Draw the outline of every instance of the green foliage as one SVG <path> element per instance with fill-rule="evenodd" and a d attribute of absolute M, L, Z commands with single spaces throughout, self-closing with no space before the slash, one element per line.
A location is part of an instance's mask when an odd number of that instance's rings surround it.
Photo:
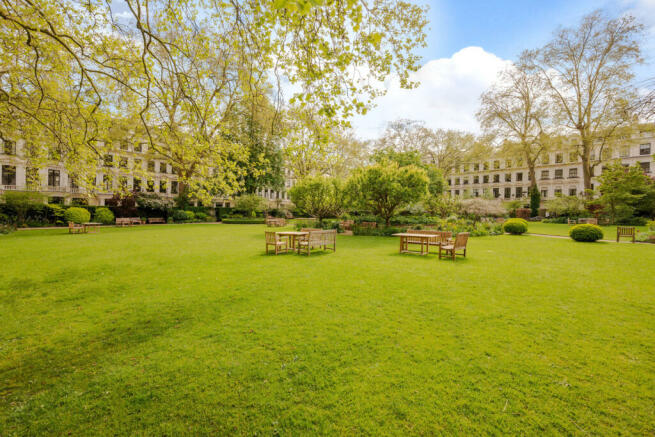
<path fill-rule="evenodd" d="M 44 196 L 39 193 L 30 191 L 6 191 L 2 197 L 2 199 L 6 207 L 16 215 L 16 220 L 18 225 L 24 224 L 29 210 L 37 206 L 44 209 L 43 203 L 45 199 Z"/>
<path fill-rule="evenodd" d="M 541 203 L 541 193 L 536 185 L 531 187 L 530 187 L 529 191 L 530 203 L 531 216 L 536 218 L 539 214 L 539 210 Z"/>
<path fill-rule="evenodd" d="M 101 207 L 96 209 L 94 216 L 94 221 L 97 222 L 102 223 L 106 225 L 113 224 L 115 219 L 114 213 L 108 208 Z"/>
<path fill-rule="evenodd" d="M 140 208 L 153 211 L 162 212 L 166 211 L 173 207 L 174 201 L 170 199 L 166 198 L 155 193 L 139 192 L 134 197 L 137 206 Z"/>
<path fill-rule="evenodd" d="M 319 176 L 300 179 L 289 191 L 289 195 L 292 201 L 300 211 L 305 213 L 321 221 L 327 217 L 337 217 L 342 214 L 346 205 L 344 186 L 339 179 Z"/>
<path fill-rule="evenodd" d="M 210 215 L 204 212 L 195 212 L 195 219 L 203 222 L 210 221 L 211 217 Z"/>
<path fill-rule="evenodd" d="M 444 196 L 446 195 L 437 196 L 429 195 L 423 200 L 423 204 L 427 212 L 438 217 L 445 218 L 457 213 L 461 208 L 461 204 L 458 197 Z"/>
<path fill-rule="evenodd" d="M 64 218 L 66 222 L 71 222 L 79 224 L 86 223 L 90 221 L 91 216 L 88 210 L 83 208 L 77 207 L 71 207 L 66 210 L 64 214 Z"/>
<path fill-rule="evenodd" d="M 600 196 L 598 200 L 609 217 L 612 223 L 624 223 L 633 216 L 636 210 L 645 202 L 655 202 L 655 183 L 645 175 L 641 167 L 637 165 L 626 168 L 618 161 L 608 165 L 598 178 Z M 650 205 L 645 210 L 655 210 L 655 205 Z"/>
<path fill-rule="evenodd" d="M 580 224 L 572 227 L 569 231 L 569 235 L 573 240 L 581 242 L 594 242 L 603 238 L 603 234 L 602 230 L 599 226 L 588 224 Z"/>
<path fill-rule="evenodd" d="M 354 203 L 363 209 L 371 211 L 384 220 L 388 227 L 391 218 L 397 210 L 423 199 L 427 192 L 429 181 L 426 171 L 413 165 L 401 167 L 396 163 L 381 163 L 356 170 L 348 182 L 348 191 Z"/>
<path fill-rule="evenodd" d="M 193 211 L 183 210 L 174 210 L 172 214 L 172 217 L 175 222 L 180 223 L 191 222 L 195 220 L 196 216 L 194 212 Z"/>
<path fill-rule="evenodd" d="M 546 208 L 548 212 L 555 215 L 574 218 L 578 217 L 585 212 L 585 201 L 575 196 L 558 196 L 553 199 L 546 201 Z"/>
<path fill-rule="evenodd" d="M 461 211 L 469 217 L 476 221 L 483 217 L 500 217 L 506 215 L 507 211 L 502 205 L 502 201 L 495 199 L 488 199 L 480 197 L 474 197 L 476 198 L 465 199 L 461 201 Z"/>
<path fill-rule="evenodd" d="M 235 199 L 235 205 L 234 209 L 246 213 L 247 216 L 251 217 L 255 217 L 257 213 L 259 213 L 265 210 L 267 206 L 266 200 L 260 196 L 256 194 L 243 194 Z"/>
<path fill-rule="evenodd" d="M 528 223 L 526 220 L 519 218 L 510 218 L 504 222 L 503 227 L 504 232 L 509 233 L 515 235 L 519 235 L 527 232 L 528 228 Z"/>
<path fill-rule="evenodd" d="M 46 219 L 51 223 L 59 225 L 65 224 L 64 221 L 65 208 L 60 205 L 54 204 L 45 205 Z"/>

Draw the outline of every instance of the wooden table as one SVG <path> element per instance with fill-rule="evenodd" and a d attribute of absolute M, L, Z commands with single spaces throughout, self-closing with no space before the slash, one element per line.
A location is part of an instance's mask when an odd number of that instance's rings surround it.
<path fill-rule="evenodd" d="M 286 236 L 292 248 L 292 250 L 296 250 L 296 241 L 298 237 L 300 237 L 305 236 L 309 234 L 309 232 L 303 231 L 282 231 L 280 232 L 276 232 L 276 234 L 282 236 Z"/>
<path fill-rule="evenodd" d="M 430 239 L 435 238 L 435 235 L 429 234 L 402 233 L 396 233 L 392 235 L 395 236 L 400 237 L 400 253 L 419 253 L 422 255 L 428 255 L 429 251 L 429 243 Z M 410 238 L 420 240 L 421 249 L 420 252 L 416 250 L 410 250 L 408 247 L 409 244 L 408 241 Z"/>
<path fill-rule="evenodd" d="M 85 231 L 85 232 L 92 233 L 96 233 L 98 229 L 102 224 L 103 223 L 93 222 L 89 222 L 83 224 Z"/>

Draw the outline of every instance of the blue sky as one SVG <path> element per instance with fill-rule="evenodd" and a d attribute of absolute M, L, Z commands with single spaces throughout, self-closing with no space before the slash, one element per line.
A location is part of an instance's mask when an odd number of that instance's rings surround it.
<path fill-rule="evenodd" d="M 478 108 L 480 94 L 492 84 L 500 71 L 519 56 L 524 49 L 538 48 L 548 42 L 556 28 L 577 26 L 583 16 L 597 9 L 602 9 L 612 16 L 631 13 L 647 27 L 642 47 L 647 63 L 635 70 L 638 82 L 655 76 L 655 67 L 652 61 L 655 57 L 655 0 L 514 0 L 432 0 L 415 0 L 430 7 L 429 15 L 428 46 L 417 51 L 423 58 L 422 67 L 412 78 L 422 83 L 417 90 L 402 90 L 394 80 L 388 80 L 385 84 L 388 94 L 376 101 L 377 106 L 365 116 L 355 117 L 353 124 L 356 134 L 369 140 L 380 135 L 388 122 L 400 118 L 423 120 L 428 127 L 479 132 L 479 127 L 475 115 Z"/>

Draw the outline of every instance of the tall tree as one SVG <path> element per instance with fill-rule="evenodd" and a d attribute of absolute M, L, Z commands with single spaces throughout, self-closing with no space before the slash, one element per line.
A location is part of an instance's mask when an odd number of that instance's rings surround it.
<path fill-rule="evenodd" d="M 522 66 L 511 66 L 501 72 L 496 83 L 481 96 L 481 106 L 477 115 L 483 129 L 503 141 L 502 148 L 504 153 L 511 156 L 516 156 L 524 160 L 528 168 L 531 190 L 537 189 L 537 185 L 535 169 L 537 161 L 546 148 L 548 140 L 546 131 L 548 114 L 547 109 L 547 103 L 543 97 L 540 80 L 538 76 L 529 72 Z"/>
<path fill-rule="evenodd" d="M 643 27 L 632 16 L 626 15 L 616 18 L 608 18 L 598 10 L 584 17 L 578 27 L 560 29 L 551 41 L 542 48 L 524 53 L 521 61 L 526 67 L 539 73 L 547 90 L 559 124 L 578 134 L 580 142 L 576 150 L 582 162 L 584 189 L 590 190 L 594 167 L 599 164 L 605 148 L 610 147 L 617 128 L 626 122 L 627 103 L 635 96 L 629 82 L 633 77 L 632 66 L 642 61 L 640 53 L 639 40 Z"/>

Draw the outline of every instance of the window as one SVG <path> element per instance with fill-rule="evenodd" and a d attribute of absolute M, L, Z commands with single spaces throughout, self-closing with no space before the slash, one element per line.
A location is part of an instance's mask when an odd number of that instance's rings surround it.
<path fill-rule="evenodd" d="M 178 181 L 172 181 L 171 184 L 171 194 L 177 194 L 178 192 Z"/>
<path fill-rule="evenodd" d="M 541 192 L 541 197 L 545 199 L 546 197 L 547 199 L 548 194 L 548 190 L 546 189 L 542 189 Z"/>
<path fill-rule="evenodd" d="M 517 173 L 516 174 L 516 181 L 520 182 L 523 181 L 523 173 L 521 172 Z"/>
<path fill-rule="evenodd" d="M 150 172 L 154 172 L 155 170 L 155 162 L 153 161 L 148 161 L 147 166 L 147 170 Z"/>
<path fill-rule="evenodd" d="M 134 151 L 140 153 L 142 153 L 145 149 L 145 144 L 147 143 L 138 143 L 138 144 L 134 146 Z"/>
<path fill-rule="evenodd" d="M 479 163 L 475 163 L 477 164 L 474 164 L 474 171 L 478 171 L 480 170 L 480 166 Z"/>
<path fill-rule="evenodd" d="M 69 176 L 69 185 L 71 189 L 75 189 L 79 188 L 79 187 L 75 178 Z"/>
<path fill-rule="evenodd" d="M 129 148 L 129 146 L 127 141 L 121 141 L 119 146 L 121 151 L 122 150 L 127 151 Z"/>
<path fill-rule="evenodd" d="M 483 163 L 483 170 L 489 170 L 489 164 L 490 163 L 487 162 Z"/>
<path fill-rule="evenodd" d="M 577 192 L 576 188 L 570 188 L 569 191 L 569 196 L 576 196 Z"/>
<path fill-rule="evenodd" d="M 562 194 L 562 189 L 555 189 L 554 192 L 555 196 L 561 196 Z"/>
<path fill-rule="evenodd" d="M 479 184 L 479 176 L 474 176 L 473 179 L 473 183 L 475 184 Z"/>
<path fill-rule="evenodd" d="M 505 182 L 511 182 L 512 178 L 511 175 L 512 177 L 511 173 L 506 173 L 505 176 Z"/>
<path fill-rule="evenodd" d="M 493 188 L 493 194 L 494 198 L 496 198 L 500 197 L 500 193 L 499 188 Z"/>
<path fill-rule="evenodd" d="M 500 167 L 500 162 L 499 160 L 495 160 L 493 163 L 493 168 L 495 169 L 499 169 Z"/>
<path fill-rule="evenodd" d="M 455 190 L 455 195 L 458 196 L 459 196 L 460 192 L 459 190 Z"/>
<path fill-rule="evenodd" d="M 159 172 L 164 174 L 167 173 L 167 164 L 164 162 L 160 162 L 159 167 Z"/>
<path fill-rule="evenodd" d="M 152 180 L 148 180 L 147 183 L 146 191 L 149 192 L 154 192 L 154 181 Z"/>
<path fill-rule="evenodd" d="M 48 198 L 48 203 L 51 204 L 56 204 L 63 205 L 64 203 L 64 198 L 59 196 L 53 196 Z"/>
<path fill-rule="evenodd" d="M 512 161 L 510 160 L 506 160 L 505 167 L 506 168 L 511 168 L 512 166 Z"/>
<path fill-rule="evenodd" d="M 103 189 L 107 192 L 112 190 L 112 180 L 110 175 L 104 174 L 103 177 Z"/>
<path fill-rule="evenodd" d="M 3 142 L 3 153 L 6 155 L 15 155 L 16 151 L 15 146 L 15 142 L 7 140 Z"/>
<path fill-rule="evenodd" d="M 112 167 L 113 165 L 113 155 L 109 154 L 105 154 L 103 158 L 103 165 L 106 167 Z"/>
<path fill-rule="evenodd" d="M 15 166 L 7 165 L 2 165 L 2 184 L 5 185 L 16 185 L 16 168 Z"/>
<path fill-rule="evenodd" d="M 511 198 L 511 187 L 508 187 L 504 188 L 504 197 L 507 199 Z"/>
<path fill-rule="evenodd" d="M 487 184 L 488 182 L 489 184 L 489 175 L 484 175 L 483 178 L 483 183 Z"/>
<path fill-rule="evenodd" d="M 60 170 L 50 169 L 48 171 L 48 186 L 51 187 L 59 187 L 60 185 Z"/>
<path fill-rule="evenodd" d="M 127 157 L 120 157 L 119 162 L 119 168 L 121 168 L 126 169 L 127 167 L 128 161 Z"/>
<path fill-rule="evenodd" d="M 642 144 L 640 145 L 639 154 L 642 155 L 650 155 L 651 153 L 651 147 L 650 143 L 646 143 L 648 144 Z"/>
<path fill-rule="evenodd" d="M 517 161 L 517 167 L 522 167 L 523 165 L 523 160 L 522 158 L 518 158 Z"/>
<path fill-rule="evenodd" d="M 166 193 L 167 191 L 167 183 L 165 180 L 161 180 L 159 184 L 159 192 L 162 193 Z"/>
<path fill-rule="evenodd" d="M 561 153 L 556 153 L 555 159 L 555 163 L 562 163 L 563 161 L 563 154 Z"/>
<path fill-rule="evenodd" d="M 469 180 L 468 178 L 464 178 L 463 180 L 463 184 L 465 185 L 469 184 Z"/>
<path fill-rule="evenodd" d="M 554 175 L 554 179 L 563 179 L 563 169 L 556 169 Z"/>
<path fill-rule="evenodd" d="M 138 171 L 142 170 L 142 160 L 140 159 L 135 159 L 133 168 Z"/>
<path fill-rule="evenodd" d="M 578 169 L 576 168 L 569 168 L 568 173 L 568 177 L 571 178 L 577 178 L 578 176 Z"/>
<path fill-rule="evenodd" d="M 523 196 L 523 192 L 522 187 L 516 187 L 515 190 L 515 197 L 517 198 L 521 198 Z"/>
<path fill-rule="evenodd" d="M 473 189 L 473 196 L 475 197 L 479 197 L 479 190 L 477 189 Z"/>
<path fill-rule="evenodd" d="M 135 177 L 133 180 L 133 191 L 140 192 L 141 192 L 141 182 L 140 178 Z"/>
<path fill-rule="evenodd" d="M 569 155 L 569 162 L 576 162 L 577 160 L 577 153 L 575 152 L 570 152 Z"/>
<path fill-rule="evenodd" d="M 650 162 L 640 162 L 639 164 L 644 172 L 645 173 L 650 173 Z"/>
<path fill-rule="evenodd" d="M 498 174 L 494 174 L 493 177 L 493 182 L 495 183 L 499 183 L 500 181 L 500 175 Z"/>
<path fill-rule="evenodd" d="M 541 178 L 542 180 L 546 180 L 549 179 L 549 171 L 547 170 L 542 170 L 541 173 Z"/>
<path fill-rule="evenodd" d="M 463 167 L 463 172 L 468 172 L 469 170 L 469 165 L 467 164 L 466 163 Z"/>
<path fill-rule="evenodd" d="M 455 185 L 460 185 L 460 178 L 456 178 L 455 181 Z"/>
<path fill-rule="evenodd" d="M 452 179 L 448 179 L 448 185 L 451 186 L 452 184 Z"/>
<path fill-rule="evenodd" d="M 549 156 L 548 154 L 544 154 L 541 158 L 541 163 L 544 164 L 549 164 Z"/>

